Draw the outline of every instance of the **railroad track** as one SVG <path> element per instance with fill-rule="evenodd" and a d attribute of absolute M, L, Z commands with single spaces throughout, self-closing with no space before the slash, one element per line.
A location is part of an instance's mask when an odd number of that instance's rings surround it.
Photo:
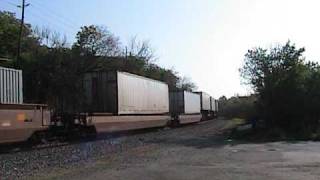
<path fill-rule="evenodd" d="M 107 140 L 112 138 L 116 138 L 120 137 L 146 133 L 155 132 L 160 130 L 171 129 L 171 128 L 166 127 L 164 128 L 152 128 L 136 130 L 118 132 L 112 133 L 108 133 L 100 134 L 95 138 L 83 138 L 79 137 L 66 140 L 66 139 L 62 140 L 58 140 L 58 139 L 48 141 L 44 141 L 41 143 L 35 144 L 31 142 L 28 141 L 9 144 L 1 144 L 0 147 L 0 155 L 2 154 L 15 153 L 19 152 L 36 150 L 52 148 L 67 146 L 77 144 L 102 140 Z"/>
<path fill-rule="evenodd" d="M 23 142 L 8 144 L 4 144 L 0 145 L 0 155 L 3 154 L 14 153 L 26 151 L 30 151 L 37 150 L 53 148 L 67 146 L 71 145 L 97 141 L 102 140 L 106 140 L 119 137 L 135 135 L 140 134 L 144 134 L 158 131 L 162 131 L 170 129 L 181 128 L 194 125 L 195 123 L 191 124 L 188 124 L 182 125 L 178 127 L 163 127 L 134 130 L 118 132 L 110 133 L 106 133 L 97 135 L 97 137 L 93 138 L 83 138 L 79 137 L 66 140 L 67 139 L 59 140 L 58 139 L 47 141 L 43 141 L 42 143 L 38 144 L 34 144 L 31 142 L 25 141 L 27 142 Z"/>

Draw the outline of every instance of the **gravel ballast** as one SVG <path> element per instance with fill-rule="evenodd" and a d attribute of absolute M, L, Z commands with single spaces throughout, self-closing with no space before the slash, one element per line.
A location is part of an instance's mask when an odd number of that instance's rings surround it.
<path fill-rule="evenodd" d="M 17 179 L 21 178 L 25 179 L 29 179 L 29 177 L 35 177 L 39 173 L 54 171 L 56 169 L 65 169 L 85 166 L 98 160 L 105 157 L 110 157 L 135 148 L 142 148 L 146 146 L 153 145 L 164 146 L 158 142 L 170 144 L 175 143 L 175 139 L 167 138 L 170 136 L 175 137 L 193 135 L 200 132 L 198 125 L 204 130 L 212 127 L 207 127 L 205 123 L 201 123 L 199 124 L 195 124 L 179 128 L 163 128 L 144 131 L 137 133 L 132 133 L 127 135 L 103 137 L 93 141 L 81 142 L 48 148 L 33 149 L 27 151 L 15 152 L 4 154 L 0 154 L 0 179 Z M 130 158 L 125 160 L 130 162 Z M 185 143 L 190 143 L 186 141 Z"/>

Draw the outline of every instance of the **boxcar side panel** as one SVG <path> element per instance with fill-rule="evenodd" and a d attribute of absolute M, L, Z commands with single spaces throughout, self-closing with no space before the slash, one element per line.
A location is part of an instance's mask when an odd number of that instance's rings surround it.
<path fill-rule="evenodd" d="M 41 105 L 33 105 L 23 104 L 19 105 L 9 104 L 0 104 L 0 143 L 16 142 L 20 141 L 24 141 L 28 139 L 34 132 L 43 130 L 47 129 L 50 122 L 50 111 L 45 107 Z"/>
<path fill-rule="evenodd" d="M 23 102 L 23 98 L 22 79 L 22 71 L 8 68 L 0 67 L 0 103 L 5 104 L 22 104 Z"/>
<path fill-rule="evenodd" d="M 194 114 L 202 112 L 201 111 L 201 107 L 200 96 L 201 95 L 190 92 L 184 91 L 184 107 L 185 105 L 184 113 L 187 114 Z"/>
<path fill-rule="evenodd" d="M 169 98 L 168 85 L 162 82 L 135 75 L 123 72 L 117 72 L 118 94 L 118 114 L 122 115 L 131 114 L 165 114 L 169 112 Z"/>
<path fill-rule="evenodd" d="M 178 114 L 184 113 L 184 95 L 183 91 L 173 91 L 175 92 L 171 92 L 169 93 L 170 103 L 170 113 L 173 114 L 177 115 Z"/>
<path fill-rule="evenodd" d="M 210 110 L 210 95 L 204 92 L 201 92 L 201 100 L 202 104 L 201 102 L 202 105 L 201 110 L 208 111 Z"/>
<path fill-rule="evenodd" d="M 216 100 L 212 97 L 210 97 L 211 109 L 211 111 L 216 111 Z"/>
<path fill-rule="evenodd" d="M 83 84 L 85 97 L 84 102 L 85 100 L 85 104 L 83 108 L 83 111 L 90 112 L 105 112 L 117 114 L 117 89 L 116 72 L 89 72 L 91 73 L 86 73 L 83 80 Z"/>

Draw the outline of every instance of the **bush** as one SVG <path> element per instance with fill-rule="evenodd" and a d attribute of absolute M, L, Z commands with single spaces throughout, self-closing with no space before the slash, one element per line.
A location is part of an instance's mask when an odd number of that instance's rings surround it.
<path fill-rule="evenodd" d="M 249 96 L 237 96 L 226 99 L 225 97 L 221 97 L 219 100 L 219 116 L 221 116 L 229 118 L 239 118 L 247 120 L 249 120 L 255 116 L 256 116 L 255 106 L 254 106 L 256 99 L 257 98 L 253 95 Z"/>
<path fill-rule="evenodd" d="M 244 65 L 240 72 L 242 76 L 252 87 L 257 95 L 257 107 L 261 116 L 265 121 L 268 129 L 278 128 L 282 130 L 288 135 L 294 137 L 306 137 L 316 132 L 319 127 L 320 112 L 318 108 L 320 107 L 320 66 L 316 63 L 306 62 L 303 56 L 304 48 L 297 48 L 288 41 L 284 46 L 279 46 L 269 50 L 260 48 L 249 50 L 245 57 Z"/>

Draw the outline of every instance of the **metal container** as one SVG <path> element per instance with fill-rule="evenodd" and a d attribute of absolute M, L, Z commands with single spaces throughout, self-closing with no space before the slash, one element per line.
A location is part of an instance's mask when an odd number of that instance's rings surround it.
<path fill-rule="evenodd" d="M 211 103 L 210 109 L 212 112 L 216 112 L 216 100 L 212 97 L 210 97 L 210 105 Z"/>
<path fill-rule="evenodd" d="M 200 122 L 202 117 L 202 115 L 200 114 L 189 114 L 187 115 L 179 115 L 179 123 L 182 124 L 186 124 Z"/>
<path fill-rule="evenodd" d="M 135 116 L 129 115 L 116 116 L 98 115 L 94 115 L 89 117 L 88 116 L 88 121 L 90 121 L 95 127 L 97 132 L 100 133 L 112 132 L 123 131 L 138 129 L 150 128 L 155 127 L 165 127 L 170 119 L 170 115 L 133 115 Z"/>
<path fill-rule="evenodd" d="M 0 104 L 22 104 L 23 102 L 23 98 L 22 79 L 22 71 L 8 68 L 0 67 Z"/>
<path fill-rule="evenodd" d="M 200 94 L 201 98 L 201 111 L 210 111 L 211 107 L 210 99 L 210 95 L 204 92 L 197 92 L 195 93 Z"/>
<path fill-rule="evenodd" d="M 219 101 L 217 99 L 215 102 L 215 109 L 217 113 L 219 110 Z"/>
<path fill-rule="evenodd" d="M 85 97 L 86 95 L 84 110 L 95 113 L 99 112 L 106 113 L 111 113 L 114 115 L 133 115 L 135 114 L 140 115 L 144 114 L 148 115 L 157 114 L 165 114 L 169 113 L 169 100 L 168 85 L 162 82 L 136 75 L 128 73 L 116 71 L 117 72 L 91 72 L 85 74 L 84 81 Z"/>
<path fill-rule="evenodd" d="M 26 104 L 0 104 L 0 143 L 6 143 L 13 142 L 24 141 L 31 137 L 35 133 L 41 131 L 46 130 L 50 124 L 50 112 L 46 105 Z"/>
<path fill-rule="evenodd" d="M 169 102 L 168 85 L 162 82 L 135 75 L 127 73 L 121 72 L 117 72 L 118 92 L 118 114 L 163 114 L 169 112 Z"/>
<path fill-rule="evenodd" d="M 176 91 L 174 92 L 170 92 L 170 113 L 175 115 L 182 114 L 200 114 L 201 110 L 200 109 L 200 95 L 198 94 L 186 91 Z"/>

